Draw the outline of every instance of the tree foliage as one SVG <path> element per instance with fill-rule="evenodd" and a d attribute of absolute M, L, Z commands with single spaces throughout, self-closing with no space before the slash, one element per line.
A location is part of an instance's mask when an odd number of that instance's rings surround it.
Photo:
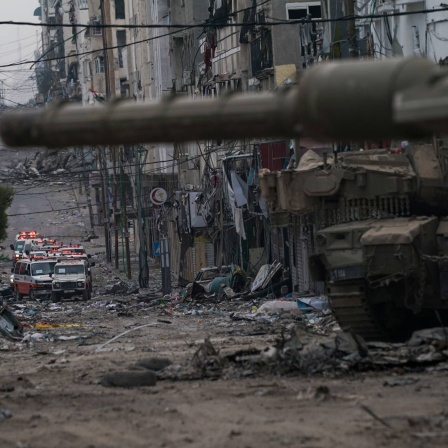
<path fill-rule="evenodd" d="M 8 219 L 6 212 L 10 206 L 12 202 L 14 194 L 14 189 L 10 186 L 0 186 L 0 241 L 4 241 L 7 237 Z"/>

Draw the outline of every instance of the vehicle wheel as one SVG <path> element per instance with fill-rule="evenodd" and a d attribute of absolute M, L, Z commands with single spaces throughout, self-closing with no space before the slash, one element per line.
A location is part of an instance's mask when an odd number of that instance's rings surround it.
<path fill-rule="evenodd" d="M 83 293 L 82 298 L 83 296 L 83 301 L 85 301 L 89 300 L 91 296 L 89 288 L 88 288 L 84 290 Z"/>
<path fill-rule="evenodd" d="M 14 291 L 15 295 L 15 298 L 18 300 L 23 300 L 23 294 L 19 292 L 18 286 L 16 286 Z"/>
<path fill-rule="evenodd" d="M 56 293 L 52 292 L 51 294 L 51 298 L 52 302 L 56 303 L 60 301 L 61 299 L 60 295 Z"/>
<path fill-rule="evenodd" d="M 35 290 L 32 288 L 30 288 L 29 292 L 28 296 L 29 294 L 29 299 L 32 301 L 36 301 L 37 298 Z"/>

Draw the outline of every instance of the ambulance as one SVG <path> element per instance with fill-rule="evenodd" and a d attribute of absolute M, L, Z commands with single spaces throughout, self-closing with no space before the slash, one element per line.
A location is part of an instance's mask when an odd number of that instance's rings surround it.
<path fill-rule="evenodd" d="M 13 269 L 13 287 L 16 298 L 20 301 L 24 296 L 28 296 L 30 300 L 35 300 L 38 298 L 50 298 L 52 291 L 52 281 L 54 270 L 57 260 L 45 258 L 36 260 L 26 259 L 21 259 L 17 261 Z"/>
<path fill-rule="evenodd" d="M 13 267 L 17 260 L 24 258 L 27 251 L 30 252 L 35 241 L 43 237 L 35 231 L 23 231 L 16 235 L 15 243 L 10 245 L 10 249 L 14 251 L 13 258 Z"/>

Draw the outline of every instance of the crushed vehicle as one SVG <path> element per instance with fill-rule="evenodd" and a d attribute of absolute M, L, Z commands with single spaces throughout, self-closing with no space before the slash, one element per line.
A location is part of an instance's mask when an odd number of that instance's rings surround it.
<path fill-rule="evenodd" d="M 218 276 L 213 279 L 209 285 L 208 292 L 212 294 L 219 294 L 226 293 L 226 288 L 230 288 L 234 293 L 242 292 L 246 285 L 247 285 L 248 279 L 246 272 L 238 265 L 231 265 L 230 269 L 228 274 L 223 276 Z"/>
<path fill-rule="evenodd" d="M 91 298 L 92 286 L 92 279 L 91 270 L 88 261 L 84 259 L 59 259 L 55 265 L 54 273 L 52 281 L 52 285 L 51 298 L 53 302 L 58 302 L 65 298 L 70 298 L 80 294 L 85 302 Z"/>
<path fill-rule="evenodd" d="M 187 286 L 187 293 L 185 298 L 191 297 L 194 298 L 206 297 L 210 294 L 214 294 L 232 296 L 236 293 L 241 291 L 247 286 L 249 279 L 245 271 L 235 264 L 230 266 L 223 266 L 220 272 L 217 267 L 202 268 L 197 274 L 194 281 Z"/>
<path fill-rule="evenodd" d="M 0 304 L 0 334 L 9 339 L 15 341 L 20 341 L 23 337 L 23 327 L 22 325 L 11 311 L 7 307 L 5 304 Z"/>
<path fill-rule="evenodd" d="M 220 277 L 224 276 L 228 274 L 231 267 L 229 266 L 222 266 L 221 271 L 215 266 L 211 267 L 201 268 L 197 273 L 194 282 L 200 284 L 207 292 L 209 289 L 209 285 L 216 277 Z"/>

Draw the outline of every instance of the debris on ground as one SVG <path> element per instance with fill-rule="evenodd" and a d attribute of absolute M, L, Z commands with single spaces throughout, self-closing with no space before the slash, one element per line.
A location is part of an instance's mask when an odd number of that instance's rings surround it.
<path fill-rule="evenodd" d="M 134 366 L 136 368 L 150 370 L 155 371 L 159 371 L 164 369 L 172 364 L 172 360 L 165 358 L 145 358 L 147 359 L 142 359 L 137 362 Z"/>
<path fill-rule="evenodd" d="M 331 336 L 323 336 L 312 333 L 302 325 L 293 328 L 287 336 L 282 336 L 274 346 L 268 347 L 264 350 L 252 349 L 230 353 L 220 353 L 208 337 L 200 346 L 189 363 L 183 370 L 178 368 L 174 377 L 171 372 L 166 372 L 165 379 L 191 379 L 191 368 L 196 369 L 196 373 L 203 378 L 234 377 L 268 373 L 274 373 L 282 375 L 298 374 L 313 375 L 317 374 L 336 375 L 352 371 L 372 371 L 398 367 L 416 368 L 430 367 L 440 363 L 448 365 L 448 351 L 445 344 L 441 344 L 440 336 L 444 333 L 442 328 L 416 331 L 408 342 L 390 344 L 366 343 L 360 336 L 349 333 L 339 332 Z M 413 384 L 419 380 L 411 378 L 404 379 L 392 379 L 385 382 L 384 386 L 393 387 L 401 385 Z M 417 346 L 416 341 L 422 341 Z"/>
<path fill-rule="evenodd" d="M 293 315 L 301 315 L 302 312 L 297 305 L 296 301 L 287 301 L 278 300 L 274 301 L 269 301 L 264 303 L 259 307 L 255 313 L 255 315 L 268 314 L 282 314 L 285 312 L 289 313 Z"/>
<path fill-rule="evenodd" d="M 144 370 L 142 371 L 130 371 L 116 372 L 107 374 L 102 378 L 101 383 L 105 387 L 117 387 L 130 388 L 150 386 L 155 386 L 157 382 L 157 376 L 153 371 L 149 370 Z"/>
<path fill-rule="evenodd" d="M 0 408 L 0 421 L 3 420 L 8 419 L 12 417 L 12 412 L 8 409 Z"/>
<path fill-rule="evenodd" d="M 17 319 L 13 313 L 9 310 L 6 304 L 0 305 L 0 335 L 1 335 L 11 340 L 16 341 L 23 339 L 23 328 L 21 324 Z"/>

